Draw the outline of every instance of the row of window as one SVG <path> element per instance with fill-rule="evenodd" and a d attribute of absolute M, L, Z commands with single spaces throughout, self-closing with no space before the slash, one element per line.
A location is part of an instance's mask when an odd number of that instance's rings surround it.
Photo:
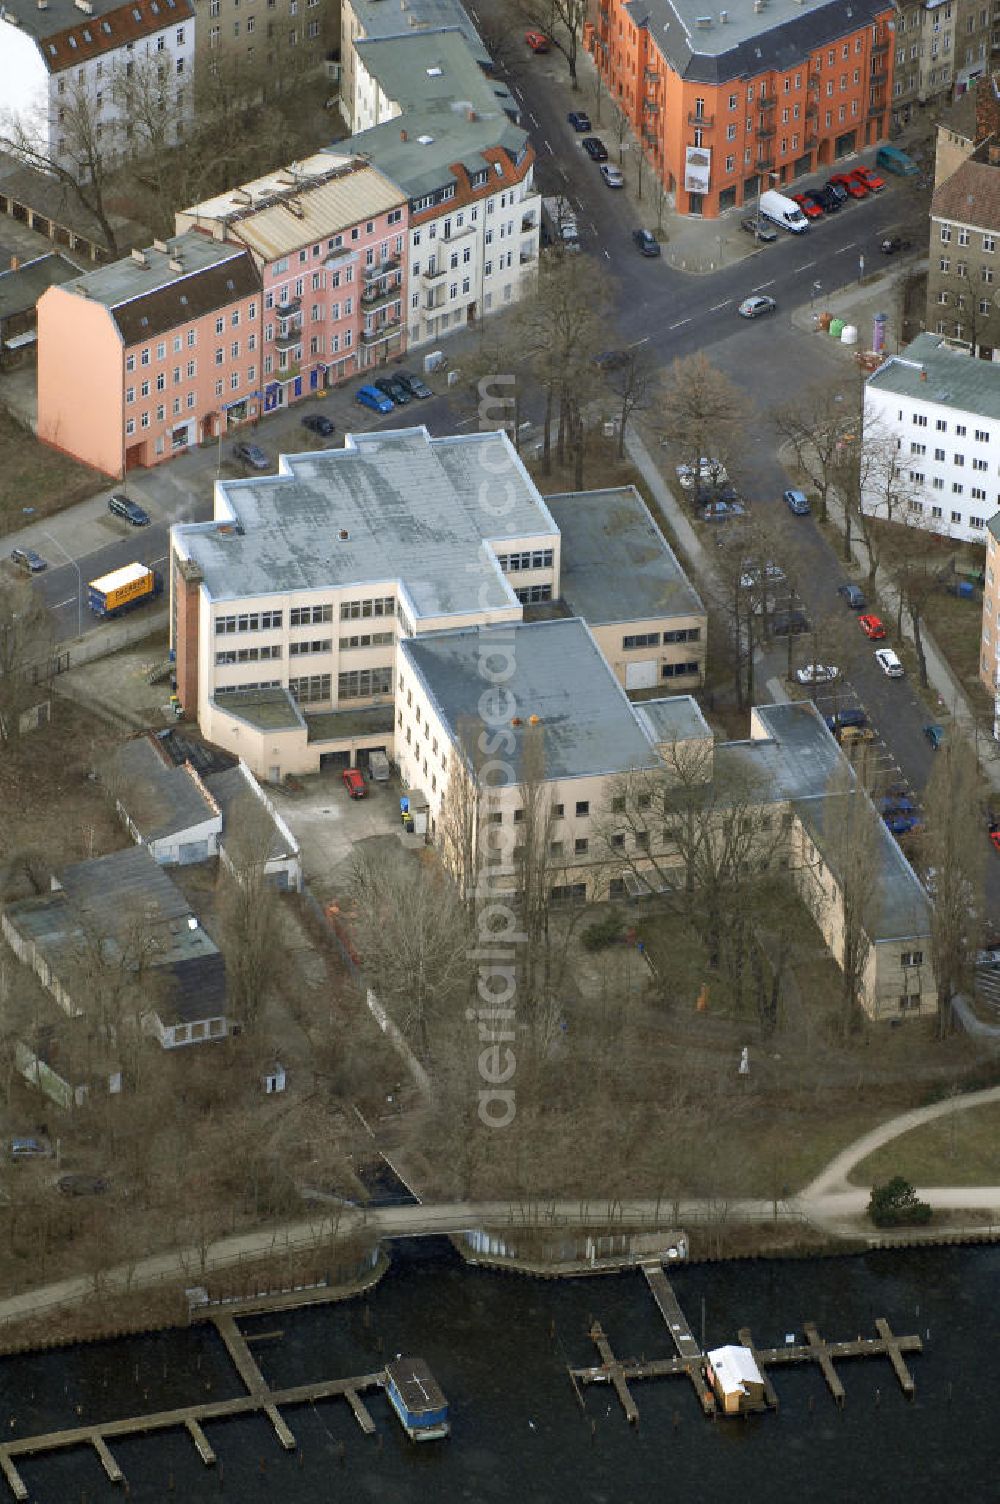
<path fill-rule="evenodd" d="M 344 650 L 382 646 L 391 646 L 395 641 L 393 632 L 377 632 L 342 637 L 338 640 L 340 649 Z"/>
<path fill-rule="evenodd" d="M 698 642 L 701 636 L 700 628 L 671 629 L 662 633 L 656 632 L 624 635 L 622 641 L 623 650 L 627 651 L 632 649 L 659 646 L 662 640 L 663 645 Z"/>
<path fill-rule="evenodd" d="M 955 264 L 955 276 L 960 279 L 969 279 L 969 274 L 968 262 L 958 260 Z M 983 266 L 980 270 L 980 278 L 984 284 L 991 285 L 994 280 L 993 268 Z M 951 271 L 951 261 L 949 257 L 939 257 L 939 272 L 947 276 Z"/>
<path fill-rule="evenodd" d="M 341 621 L 382 616 L 393 616 L 395 612 L 395 601 L 393 597 L 384 598 L 367 598 L 342 602 L 340 608 L 340 617 Z"/>
<path fill-rule="evenodd" d="M 508 554 L 497 554 L 497 561 L 501 569 L 505 572 L 515 572 L 546 568 L 551 568 L 553 564 L 553 549 L 545 549 Z"/>
<path fill-rule="evenodd" d="M 971 530 L 980 531 L 986 528 L 986 519 L 982 516 L 970 515 L 966 520 L 961 512 L 952 510 L 949 518 L 953 525 L 968 526 Z M 907 504 L 908 510 L 913 514 L 922 515 L 925 509 L 924 504 L 918 500 L 910 499 Z M 986 501 L 986 492 L 980 488 L 971 488 L 971 500 L 976 501 Z M 932 520 L 943 520 L 943 506 L 931 505 L 930 513 Z M 924 474 L 911 471 L 908 476 L 912 483 L 919 484 L 924 483 Z M 932 489 L 944 490 L 944 482 L 936 477 L 932 482 Z M 961 484 L 952 484 L 952 493 L 962 494 L 964 489 Z"/>
<path fill-rule="evenodd" d="M 916 412 L 912 412 L 911 419 L 914 426 L 923 427 L 928 427 L 928 415 Z M 974 442 L 985 443 L 990 442 L 990 433 L 986 430 L 974 429 Z M 939 432 L 948 432 L 948 420 L 938 417 L 935 421 L 935 430 Z M 955 423 L 954 432 L 957 437 L 967 437 L 967 424 Z M 898 410 L 898 421 L 903 422 L 903 410 Z"/>
<path fill-rule="evenodd" d="M 338 699 L 366 698 L 377 695 L 387 695 L 391 690 L 392 667 L 385 667 L 344 672 L 338 675 Z"/>
<path fill-rule="evenodd" d="M 552 598 L 552 588 L 550 584 L 544 584 L 516 589 L 514 593 L 518 601 L 523 605 L 532 605 L 550 602 Z"/>
<path fill-rule="evenodd" d="M 230 665 L 240 663 L 276 660 L 280 660 L 282 656 L 282 650 L 280 645 L 262 645 L 264 646 L 218 651 L 215 656 L 216 666 Z"/>
<path fill-rule="evenodd" d="M 971 246 L 973 230 L 967 227 L 945 223 L 940 225 L 940 239 L 942 243 L 951 243 L 954 233 L 959 247 Z M 993 233 L 982 232 L 980 239 L 981 248 L 983 252 L 992 253 L 996 251 L 997 245 L 997 238 Z"/>
<path fill-rule="evenodd" d="M 333 616 L 332 604 L 323 604 L 309 607 L 290 608 L 289 613 L 289 627 L 323 624 L 332 622 Z"/>
<path fill-rule="evenodd" d="M 289 643 L 289 656 L 300 656 L 323 653 L 328 653 L 332 651 L 332 639 L 309 640 Z"/>
<path fill-rule="evenodd" d="M 973 456 L 971 463 L 971 469 L 984 474 L 989 472 L 989 461 Z M 925 456 L 927 452 L 927 445 L 917 441 L 911 441 L 910 448 L 910 456 Z M 965 454 L 952 454 L 952 464 L 957 468 L 965 468 Z M 934 460 L 941 463 L 946 462 L 946 451 L 938 446 L 934 451 Z"/>
<path fill-rule="evenodd" d="M 230 635 L 240 632 L 271 630 L 283 628 L 283 611 L 276 610 L 215 617 L 215 635 Z"/>

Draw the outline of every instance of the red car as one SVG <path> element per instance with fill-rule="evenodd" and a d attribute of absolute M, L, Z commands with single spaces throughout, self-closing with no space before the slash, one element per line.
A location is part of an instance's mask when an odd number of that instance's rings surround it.
<path fill-rule="evenodd" d="M 885 181 L 871 169 L 865 166 L 860 166 L 852 171 L 849 176 L 863 185 L 869 192 L 878 193 L 885 189 Z"/>
<path fill-rule="evenodd" d="M 995 849 L 1000 850 L 1000 825 L 995 821 L 991 821 L 988 828 L 989 838 Z"/>
<path fill-rule="evenodd" d="M 865 636 L 871 640 L 880 640 L 886 638 L 886 631 L 880 618 L 873 614 L 864 614 L 858 617 L 858 623 Z"/>
<path fill-rule="evenodd" d="M 794 194 L 790 196 L 806 216 L 810 220 L 823 217 L 823 211 L 821 207 L 811 200 L 806 198 L 804 194 Z"/>
<path fill-rule="evenodd" d="M 550 48 L 550 39 L 543 33 L 534 30 L 530 30 L 525 33 L 525 40 L 531 50 L 537 54 L 547 53 Z"/>
<path fill-rule="evenodd" d="M 852 175 L 840 174 L 831 175 L 830 182 L 843 188 L 851 198 L 860 199 L 868 196 L 868 189 L 864 183 Z"/>
<path fill-rule="evenodd" d="M 352 799 L 367 797 L 367 787 L 363 775 L 358 768 L 345 768 L 342 772 L 342 779 L 345 787 Z"/>

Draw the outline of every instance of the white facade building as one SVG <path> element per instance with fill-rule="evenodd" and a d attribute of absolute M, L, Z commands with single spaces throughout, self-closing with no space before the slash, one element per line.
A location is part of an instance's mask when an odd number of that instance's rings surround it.
<path fill-rule="evenodd" d="M 986 524 L 1000 507 L 1000 365 L 974 358 L 941 336 L 925 332 L 898 355 L 889 358 L 866 382 L 864 403 L 864 434 L 874 453 L 896 440 L 896 473 L 891 488 L 899 499 L 896 507 L 886 503 L 885 463 L 877 464 L 863 495 L 865 510 L 894 522 L 914 524 L 959 542 L 986 543 Z"/>
<path fill-rule="evenodd" d="M 330 150 L 365 157 L 409 197 L 408 346 L 412 348 L 434 342 L 500 308 L 518 302 L 534 284 L 538 266 L 542 202 L 534 184 L 534 154 L 525 131 L 518 125 L 518 104 L 506 87 L 486 77 L 459 30 L 362 42 L 357 50 L 378 90 L 373 109 L 393 108 L 392 121 L 373 125 Z"/>
<path fill-rule="evenodd" d="M 375 38 L 406 38 L 444 30 L 456 30 L 464 37 L 472 56 L 484 72 L 491 71 L 492 64 L 489 54 L 460 0 L 343 0 L 341 8 L 341 112 L 349 130 L 357 132 L 387 120 L 398 112 L 400 106 L 382 91 L 356 47 L 356 43 Z"/>
<path fill-rule="evenodd" d="M 7 0 L 0 8 L 0 112 L 20 124 L 34 151 L 71 169 L 85 163 L 84 139 L 92 128 L 97 150 L 105 157 L 121 153 L 133 127 L 129 118 L 128 89 L 165 90 L 164 116 L 174 125 L 191 112 L 196 17 L 190 0 L 68 0 Z"/>

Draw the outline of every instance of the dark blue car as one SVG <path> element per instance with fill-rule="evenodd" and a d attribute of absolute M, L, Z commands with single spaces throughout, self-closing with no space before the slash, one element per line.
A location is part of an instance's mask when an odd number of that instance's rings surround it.
<path fill-rule="evenodd" d="M 907 834 L 917 828 L 921 823 L 916 813 L 899 813 L 885 814 L 883 818 L 887 828 L 893 835 Z"/>

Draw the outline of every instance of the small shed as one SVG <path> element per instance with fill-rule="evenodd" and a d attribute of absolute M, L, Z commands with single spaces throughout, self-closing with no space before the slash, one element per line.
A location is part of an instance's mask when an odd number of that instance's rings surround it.
<path fill-rule="evenodd" d="M 265 1094 L 279 1094 L 285 1091 L 286 1085 L 286 1073 L 284 1067 L 276 1061 L 263 1075 L 263 1083 Z"/>
<path fill-rule="evenodd" d="M 707 1375 L 724 1413 L 733 1414 L 764 1408 L 764 1381 L 751 1350 L 741 1345 L 730 1344 L 707 1352 Z"/>

